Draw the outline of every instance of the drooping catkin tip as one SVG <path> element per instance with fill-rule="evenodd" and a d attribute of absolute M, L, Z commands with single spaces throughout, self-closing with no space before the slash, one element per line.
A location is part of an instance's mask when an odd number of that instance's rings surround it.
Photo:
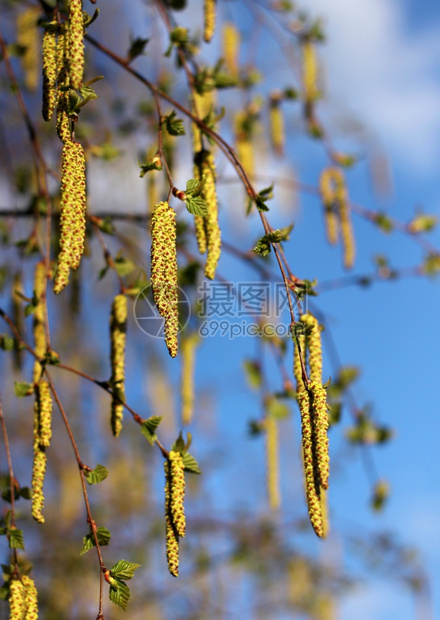
<path fill-rule="evenodd" d="M 9 602 L 10 614 L 9 616 L 10 620 L 23 620 L 25 616 L 26 608 L 26 598 L 25 600 L 26 592 L 25 587 L 21 581 L 14 579 L 9 583 Z"/>
<path fill-rule="evenodd" d="M 204 39 L 206 42 L 210 42 L 213 36 L 215 28 L 216 14 L 216 0 L 204 0 Z"/>

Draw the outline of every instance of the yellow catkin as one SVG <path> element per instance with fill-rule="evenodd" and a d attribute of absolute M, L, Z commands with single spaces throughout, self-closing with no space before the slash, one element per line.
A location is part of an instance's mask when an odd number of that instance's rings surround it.
<path fill-rule="evenodd" d="M 52 400 L 49 385 L 46 381 L 41 380 L 36 386 L 35 391 L 36 400 L 34 414 L 37 418 L 34 422 L 34 440 L 38 445 L 38 447 L 46 447 L 50 446 L 50 442 L 52 435 Z"/>
<path fill-rule="evenodd" d="M 297 384 L 297 390 L 305 389 L 302 377 L 302 370 L 301 359 L 299 353 L 299 347 L 305 364 L 306 347 L 305 349 L 305 336 L 300 334 L 297 338 L 299 346 L 295 344 L 294 353 L 294 376 L 296 380 Z"/>
<path fill-rule="evenodd" d="M 349 203 L 347 197 L 346 188 L 341 189 L 341 197 L 339 198 L 340 208 L 339 206 L 341 236 L 342 240 L 344 265 L 346 269 L 350 269 L 354 266 L 355 256 L 355 243 L 351 219 L 351 212 Z"/>
<path fill-rule="evenodd" d="M 21 581 L 14 579 L 9 582 L 9 605 L 10 611 L 9 620 L 25 620 L 26 603 L 25 598 L 26 594 L 26 590 L 24 586 Z"/>
<path fill-rule="evenodd" d="M 214 106 L 214 95 L 213 90 L 205 93 L 201 94 L 194 92 L 193 97 L 192 108 L 195 115 L 203 120 Z M 200 164 L 203 148 L 202 134 L 196 123 L 192 123 L 194 167 L 193 170 L 194 178 L 200 179 L 201 175 Z M 197 243 L 200 254 L 205 254 L 207 249 L 207 240 L 205 223 L 205 219 L 199 215 L 194 215 L 194 221 Z"/>
<path fill-rule="evenodd" d="M 317 481 L 315 473 L 315 462 L 313 446 L 313 436 L 310 401 L 308 390 L 300 390 L 297 394 L 298 402 L 301 415 L 302 447 L 306 497 L 310 521 L 317 536 L 324 537 L 325 533 L 321 503 L 321 489 Z"/>
<path fill-rule="evenodd" d="M 254 147 L 249 130 L 246 127 L 246 121 L 248 114 L 242 111 L 237 113 L 234 120 L 235 132 L 235 146 L 237 151 L 237 155 L 239 160 L 250 179 L 254 178 L 255 170 Z"/>
<path fill-rule="evenodd" d="M 266 461 L 267 489 L 270 509 L 277 510 L 280 506 L 281 501 L 279 477 L 279 445 L 277 421 L 270 415 L 266 417 L 265 425 L 266 431 Z"/>
<path fill-rule="evenodd" d="M 312 314 L 308 313 L 301 316 L 301 322 L 309 327 L 309 331 L 306 338 L 308 353 L 308 360 L 310 371 L 310 377 L 311 381 L 322 382 L 322 349 L 320 327 L 318 321 Z"/>
<path fill-rule="evenodd" d="M 181 345 L 181 358 L 182 362 L 181 371 L 181 411 L 182 423 L 185 425 L 190 424 L 193 418 L 195 397 L 194 392 L 194 380 L 195 354 L 198 338 L 196 334 L 192 335 L 183 339 Z"/>
<path fill-rule="evenodd" d="M 179 537 L 172 521 L 170 509 L 170 465 L 167 459 L 164 464 L 165 476 L 165 515 L 166 537 L 166 554 L 169 572 L 175 577 L 177 577 L 179 573 Z"/>
<path fill-rule="evenodd" d="M 210 42 L 213 36 L 215 28 L 216 14 L 216 0 L 204 0 L 204 39 L 206 42 Z"/>
<path fill-rule="evenodd" d="M 330 244 L 334 245 L 337 243 L 339 235 L 339 222 L 338 218 L 334 182 L 333 168 L 328 167 L 321 172 L 319 183 L 319 188 L 324 209 L 324 213 L 326 229 L 327 239 Z"/>
<path fill-rule="evenodd" d="M 62 154 L 61 208 L 60 227 L 60 249 L 56 274 L 54 280 L 54 293 L 59 294 L 68 283 L 70 269 L 76 269 L 79 265 L 84 250 L 85 228 L 86 197 L 85 162 L 84 151 L 82 145 L 76 142 L 68 141 L 63 145 Z"/>
<path fill-rule="evenodd" d="M 284 152 L 285 131 L 283 114 L 281 108 L 279 96 L 273 96 L 270 101 L 269 112 L 269 125 L 272 145 L 275 152 L 278 156 L 282 156 Z"/>
<path fill-rule="evenodd" d="M 313 445 L 315 461 L 320 484 L 324 489 L 328 489 L 329 469 L 329 444 L 327 432 L 329 425 L 329 421 L 326 398 L 326 391 L 323 387 L 320 382 L 312 381 L 308 385 L 312 415 L 313 417 Z"/>
<path fill-rule="evenodd" d="M 70 84 L 72 88 L 77 90 L 81 88 L 83 79 L 84 65 L 84 28 L 82 8 L 82 0 L 69 0 L 69 20 L 68 24 L 69 40 L 70 72 Z"/>
<path fill-rule="evenodd" d="M 110 383 L 115 397 L 112 398 L 111 409 L 111 427 L 114 436 L 118 436 L 122 428 L 123 411 L 124 407 L 120 400 L 125 401 L 125 357 L 126 335 L 127 307 L 127 300 L 124 294 L 119 294 L 114 299 L 112 306 L 110 322 L 111 352 L 111 369 L 112 371 Z"/>
<path fill-rule="evenodd" d="M 33 325 L 34 349 L 39 358 L 43 358 L 47 350 L 46 335 L 44 325 L 44 298 L 46 275 L 46 268 L 44 262 L 38 262 L 35 268 L 34 277 L 34 295 L 37 303 L 33 315 Z M 33 372 L 33 382 L 38 384 L 42 370 L 41 364 L 35 360 Z"/>
<path fill-rule="evenodd" d="M 228 22 L 223 25 L 223 56 L 226 68 L 233 77 L 237 76 L 239 71 L 239 64 L 238 60 L 239 56 L 240 34 L 234 24 Z"/>
<path fill-rule="evenodd" d="M 44 505 L 44 499 L 43 488 L 47 461 L 47 457 L 44 448 L 34 447 L 33 471 L 32 474 L 32 515 L 35 520 L 40 523 L 44 523 L 45 520 L 42 512 Z"/>
<path fill-rule="evenodd" d="M 51 118 L 56 105 L 57 94 L 56 93 L 57 69 L 57 58 L 56 23 L 51 23 L 46 28 L 43 37 L 42 52 L 43 56 L 43 60 L 42 64 L 43 68 L 42 107 L 42 116 L 45 121 L 49 121 Z"/>
<path fill-rule="evenodd" d="M 207 214 L 205 218 L 204 217 L 207 242 L 207 255 L 205 267 L 205 276 L 210 279 L 214 279 L 216 270 L 221 253 L 221 233 L 218 221 L 218 207 L 215 178 L 215 165 L 214 158 L 211 153 L 206 153 L 203 158 L 201 166 L 201 171 L 206 179 L 202 194 L 207 204 Z"/>
<path fill-rule="evenodd" d="M 39 50 L 39 33 L 37 27 L 37 23 L 41 13 L 37 7 L 29 7 L 17 16 L 17 44 L 24 49 L 21 57 L 21 61 L 23 68 L 25 85 L 28 90 L 33 91 L 37 89 L 39 78 L 39 59 L 40 55 Z"/>
<path fill-rule="evenodd" d="M 22 582 L 25 589 L 25 599 L 26 609 L 25 620 L 38 620 L 38 595 L 36 586 L 33 579 L 27 575 L 22 576 Z"/>
<path fill-rule="evenodd" d="M 175 211 L 165 202 L 160 202 L 155 206 L 151 220 L 151 282 L 155 304 L 160 314 L 165 320 L 165 339 L 168 350 L 172 357 L 176 357 L 178 348 L 177 335 L 179 326 L 178 319 L 177 257 L 176 248 L 176 232 Z"/>
<path fill-rule="evenodd" d="M 58 136 L 63 143 L 71 142 L 71 130 L 69 117 L 67 112 L 68 96 L 68 89 L 70 84 L 69 65 L 70 64 L 68 42 L 68 36 L 64 31 L 60 31 L 57 38 L 56 52 L 57 74 L 57 101 L 56 128 Z"/>
<path fill-rule="evenodd" d="M 182 457 L 180 453 L 175 451 L 170 451 L 169 456 L 170 488 L 170 501 L 169 499 L 170 514 L 173 525 L 179 537 L 185 537 L 186 523 L 184 509 L 185 481 L 184 474 L 184 466 Z"/>
<path fill-rule="evenodd" d="M 319 93 L 317 83 L 318 73 L 318 69 L 315 45 L 311 40 L 305 39 L 302 46 L 302 60 L 303 62 L 302 69 L 304 97 L 305 101 L 310 102 L 314 101 L 318 97 Z"/>

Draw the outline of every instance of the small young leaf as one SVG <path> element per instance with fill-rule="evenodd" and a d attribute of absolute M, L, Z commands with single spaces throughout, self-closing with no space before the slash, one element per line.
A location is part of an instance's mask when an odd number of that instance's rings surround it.
<path fill-rule="evenodd" d="M 207 212 L 207 204 L 205 200 L 201 197 L 197 197 L 187 196 L 186 203 L 187 210 L 193 215 L 206 216 Z"/>
<path fill-rule="evenodd" d="M 23 530 L 15 528 L 11 528 L 8 533 L 9 543 L 9 547 L 12 549 L 20 549 L 24 550 L 24 543 Z"/>
<path fill-rule="evenodd" d="M 165 123 L 167 132 L 172 136 L 185 135 L 185 131 L 182 119 L 176 118 L 176 112 L 173 110 L 170 114 L 165 117 Z"/>
<path fill-rule="evenodd" d="M 129 259 L 125 257 L 121 254 L 118 254 L 115 258 L 114 262 L 117 273 L 122 277 L 123 277 L 131 273 L 135 268 L 134 263 Z"/>
<path fill-rule="evenodd" d="M 162 416 L 152 416 L 146 420 L 144 420 L 141 426 L 141 430 L 142 434 L 146 437 L 150 444 L 153 445 L 156 440 L 156 436 L 155 432 L 162 419 Z"/>
<path fill-rule="evenodd" d="M 19 382 L 15 381 L 14 384 L 14 392 L 17 397 L 22 398 L 27 396 L 33 393 L 33 384 L 31 383 L 23 382 Z"/>
<path fill-rule="evenodd" d="M 205 174 L 202 179 L 195 179 L 193 178 L 187 181 L 186 188 L 185 192 L 186 196 L 195 197 L 199 196 L 205 184 L 206 180 Z"/>
<path fill-rule="evenodd" d="M 128 580 L 133 578 L 135 570 L 141 566 L 140 564 L 134 563 L 124 560 L 119 560 L 110 570 L 111 576 L 119 580 Z"/>
<path fill-rule="evenodd" d="M 130 62 L 137 57 L 143 54 L 145 48 L 149 41 L 149 39 L 143 39 L 137 36 L 131 43 L 127 56 L 129 62 Z"/>
<path fill-rule="evenodd" d="M 246 378 L 249 384 L 252 388 L 257 389 L 261 386 L 261 367 L 258 361 L 246 359 L 243 363 L 244 370 L 246 375 Z"/>
<path fill-rule="evenodd" d="M 281 402 L 277 399 L 272 397 L 269 400 L 267 404 L 267 414 L 276 419 L 284 419 L 289 417 L 290 413 L 289 406 L 285 403 Z"/>
<path fill-rule="evenodd" d="M 89 484 L 96 484 L 101 482 L 107 478 L 108 474 L 108 470 L 102 464 L 98 464 L 93 470 L 86 473 L 85 476 L 86 479 Z"/>
<path fill-rule="evenodd" d="M 128 586 L 123 582 L 118 580 L 114 580 L 116 585 L 111 585 L 109 591 L 109 597 L 112 602 L 116 605 L 120 607 L 125 611 L 130 597 L 130 591 Z"/>
<path fill-rule="evenodd" d="M 97 530 L 97 534 L 98 542 L 100 546 L 106 546 L 110 543 L 111 535 L 110 531 L 106 528 L 101 526 Z M 95 546 L 95 538 L 91 532 L 83 538 L 83 546 L 80 555 L 84 554 L 88 551 Z"/>
<path fill-rule="evenodd" d="M 8 351 L 12 351 L 14 348 L 14 339 L 7 335 L 3 334 L 1 335 L 0 336 L 0 346 L 3 350 Z"/>
<path fill-rule="evenodd" d="M 185 471 L 192 473 L 199 474 L 201 474 L 198 463 L 192 455 L 186 452 L 182 454 L 182 458 L 184 466 Z"/>
<path fill-rule="evenodd" d="M 163 167 L 162 162 L 159 156 L 156 155 L 154 158 L 145 164 L 142 164 L 138 162 L 138 164 L 141 170 L 140 174 L 140 178 L 143 178 L 147 172 L 154 170 L 159 171 L 161 171 Z"/>
<path fill-rule="evenodd" d="M 32 499 L 32 490 L 28 487 L 21 487 L 19 491 L 19 496 L 23 498 L 28 500 Z"/>

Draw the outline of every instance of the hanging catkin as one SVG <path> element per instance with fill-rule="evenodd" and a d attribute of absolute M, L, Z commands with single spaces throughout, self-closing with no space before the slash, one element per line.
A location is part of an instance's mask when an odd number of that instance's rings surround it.
<path fill-rule="evenodd" d="M 248 115 L 246 112 L 240 111 L 235 115 L 234 123 L 235 131 L 235 142 L 238 158 L 249 178 L 252 179 L 255 173 L 254 146 L 252 142 L 251 133 L 247 125 L 248 125 L 247 121 Z"/>
<path fill-rule="evenodd" d="M 185 481 L 184 474 L 184 466 L 182 457 L 180 453 L 175 451 L 170 451 L 168 459 L 169 461 L 170 485 L 170 500 L 169 504 L 172 523 L 179 537 L 185 537 L 186 523 L 184 509 Z"/>
<path fill-rule="evenodd" d="M 319 90 L 317 85 L 318 71 L 315 44 L 310 39 L 306 38 L 302 45 L 303 63 L 302 67 L 303 87 L 305 101 L 311 103 L 319 96 Z"/>
<path fill-rule="evenodd" d="M 44 297 L 46 273 L 46 268 L 44 262 L 38 262 L 35 267 L 33 290 L 36 303 L 33 315 L 33 325 L 34 347 L 35 352 L 40 359 L 45 356 L 47 347 L 45 330 L 44 325 Z M 33 382 L 36 383 L 40 380 L 42 369 L 40 362 L 36 360 L 34 364 L 33 375 Z"/>
<path fill-rule="evenodd" d="M 125 357 L 126 335 L 127 307 L 127 300 L 124 294 L 119 294 L 114 298 L 111 311 L 110 326 L 111 350 L 111 368 L 112 372 L 110 382 L 112 390 L 114 395 L 112 399 L 111 408 L 111 427 L 114 436 L 118 436 L 122 428 L 123 411 L 124 406 L 120 401 L 125 401 Z"/>
<path fill-rule="evenodd" d="M 213 36 L 215 28 L 216 14 L 216 0 L 204 0 L 204 39 L 206 42 L 210 42 Z"/>
<path fill-rule="evenodd" d="M 25 587 L 21 581 L 16 579 L 14 579 L 9 582 L 9 607 L 10 611 L 9 620 L 25 620 L 26 604 L 26 591 Z"/>
<path fill-rule="evenodd" d="M 276 419 L 269 414 L 266 418 L 265 422 L 266 438 L 266 463 L 267 489 L 269 501 L 269 505 L 271 509 L 276 510 L 280 507 L 281 500 L 279 482 L 279 449 L 278 428 Z"/>
<path fill-rule="evenodd" d="M 328 242 L 333 245 L 337 243 L 339 235 L 339 225 L 336 200 L 333 169 L 328 167 L 324 169 L 320 176 L 319 188 L 324 208 L 324 215 Z"/>
<path fill-rule="evenodd" d="M 221 252 L 221 233 L 218 221 L 218 206 L 216 189 L 215 166 L 214 158 L 211 153 L 205 151 L 202 153 L 201 172 L 203 177 L 204 174 L 206 180 L 203 188 L 202 195 L 206 202 L 207 206 L 207 213 L 204 219 L 207 243 L 207 255 L 205 267 L 205 276 L 210 279 L 214 279 L 216 270 Z"/>
<path fill-rule="evenodd" d="M 177 275 L 176 230 L 175 211 L 165 202 L 160 202 L 155 206 L 151 220 L 151 283 L 155 304 L 160 314 L 165 320 L 165 339 L 168 350 L 172 358 L 177 355 L 178 344 L 177 340 L 178 326 L 178 298 Z"/>
<path fill-rule="evenodd" d="M 171 469 L 169 460 L 164 461 L 165 481 L 165 515 L 166 537 L 166 553 L 168 568 L 171 575 L 177 577 L 179 573 L 179 537 L 172 520 L 170 506 Z"/>
<path fill-rule="evenodd" d="M 239 55 L 240 35 L 235 25 L 229 22 L 224 24 L 223 29 L 223 56 L 226 68 L 232 76 L 237 77 L 239 70 L 239 65 L 238 61 Z"/>
<path fill-rule="evenodd" d="M 85 160 L 83 147 L 79 143 L 68 141 L 63 145 L 62 154 L 61 206 L 60 227 L 60 249 L 56 274 L 54 280 L 54 293 L 59 294 L 68 283 L 70 269 L 78 268 L 84 250 L 85 228 L 86 197 Z"/>
<path fill-rule="evenodd" d="M 193 417 L 195 396 L 194 393 L 194 378 L 195 356 L 196 347 L 198 342 L 198 338 L 197 334 L 193 334 L 183 339 L 181 345 L 181 410 L 182 424 L 186 425 L 191 423 Z"/>
<path fill-rule="evenodd" d="M 22 576 L 22 582 L 25 589 L 25 599 L 26 611 L 25 615 L 24 620 L 38 620 L 38 595 L 36 586 L 33 579 L 27 575 Z"/>
<path fill-rule="evenodd" d="M 17 28 L 16 42 L 24 50 L 20 58 L 24 73 L 24 80 L 26 88 L 31 91 L 36 91 L 39 79 L 39 61 L 40 57 L 39 42 L 39 35 L 37 27 L 37 23 L 40 16 L 40 11 L 38 7 L 33 6 L 26 9 L 18 15 L 16 24 Z"/>
<path fill-rule="evenodd" d="M 42 50 L 43 58 L 42 67 L 43 65 L 42 108 L 42 116 L 45 121 L 49 121 L 55 108 L 57 95 L 56 91 L 57 71 L 57 24 L 54 22 L 46 26 L 43 37 Z"/>
<path fill-rule="evenodd" d="M 71 133 L 70 122 L 67 110 L 68 106 L 68 92 L 70 84 L 69 68 L 70 64 L 69 49 L 68 43 L 69 39 L 65 27 L 61 27 L 57 37 L 56 52 L 57 78 L 57 87 L 56 104 L 57 108 L 56 115 L 56 128 L 58 136 L 63 143 L 71 142 Z"/>
<path fill-rule="evenodd" d="M 284 146 L 285 132 L 283 115 L 280 103 L 281 103 L 281 98 L 279 94 L 275 94 L 270 97 L 269 112 L 269 124 L 271 140 L 274 151 L 278 156 L 282 156 L 284 152 Z"/>
<path fill-rule="evenodd" d="M 82 86 L 84 67 L 84 28 L 82 6 L 82 0 L 69 0 L 69 20 L 68 24 L 69 44 L 70 70 L 70 84 L 73 89 L 79 90 Z"/>

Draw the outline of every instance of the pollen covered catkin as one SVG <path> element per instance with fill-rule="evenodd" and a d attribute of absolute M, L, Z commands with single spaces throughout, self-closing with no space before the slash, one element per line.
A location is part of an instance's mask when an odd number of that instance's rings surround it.
<path fill-rule="evenodd" d="M 40 16 L 40 10 L 35 5 L 26 9 L 18 15 L 16 24 L 17 28 L 17 43 L 23 50 L 21 57 L 21 61 L 24 72 L 24 80 L 26 88 L 31 91 L 36 91 L 39 79 L 39 60 L 40 56 L 39 43 L 39 33 L 37 27 L 37 23 Z"/>
<path fill-rule="evenodd" d="M 165 339 L 168 350 L 172 357 L 176 357 L 178 348 L 177 335 L 179 326 L 178 319 L 177 257 L 176 246 L 176 231 L 175 212 L 167 202 L 160 202 L 155 206 L 151 220 L 151 283 L 155 304 L 160 314 L 165 320 Z"/>
<path fill-rule="evenodd" d="M 237 77 L 239 70 L 239 65 L 238 61 L 239 55 L 240 35 L 237 29 L 233 23 L 228 22 L 223 25 L 223 56 L 226 68 L 233 77 Z"/>
<path fill-rule="evenodd" d="M 60 249 L 57 268 L 54 280 L 54 293 L 59 294 L 68 283 L 70 269 L 78 268 L 84 250 L 86 201 L 85 157 L 82 145 L 68 140 L 63 146 L 62 153 L 61 207 L 60 226 Z"/>
<path fill-rule="evenodd" d="M 39 358 L 43 358 L 47 350 L 46 335 L 44 325 L 44 302 L 43 298 L 45 289 L 46 269 L 44 262 L 38 262 L 35 268 L 33 290 L 36 303 L 33 315 L 33 325 L 34 347 L 35 352 Z M 34 364 L 33 375 L 33 382 L 37 384 L 40 379 L 42 368 L 40 362 L 36 360 Z"/>
<path fill-rule="evenodd" d="M 70 83 L 69 68 L 70 63 L 68 41 L 69 41 L 67 32 L 61 30 L 58 34 L 56 48 L 57 84 L 57 95 L 56 104 L 57 108 L 56 115 L 56 129 L 58 136 L 63 143 L 71 142 L 71 132 L 69 116 L 67 112 L 68 98 L 68 91 Z"/>
<path fill-rule="evenodd" d="M 330 244 L 334 245 L 337 243 L 339 235 L 339 224 L 336 201 L 335 189 L 333 175 L 334 168 L 325 168 L 320 176 L 319 184 L 319 188 L 323 205 L 327 239 Z"/>
<path fill-rule="evenodd" d="M 204 217 L 207 242 L 207 257 L 205 267 L 205 276 L 210 279 L 214 279 L 216 270 L 221 252 L 221 233 L 218 221 L 218 206 L 216 189 L 215 168 L 214 156 L 210 153 L 204 151 L 201 166 L 202 175 L 206 178 L 205 184 L 203 188 L 202 195 L 206 202 L 207 206 L 207 213 L 205 219 Z"/>
<path fill-rule="evenodd" d="M 166 553 L 168 568 L 171 575 L 177 577 L 179 573 L 179 537 L 172 520 L 170 506 L 170 500 L 171 474 L 170 461 L 166 460 L 164 463 L 165 479 L 165 516 L 166 538 Z"/>
<path fill-rule="evenodd" d="M 321 383 L 322 379 L 322 350 L 320 328 L 317 319 L 312 314 L 308 313 L 301 316 L 301 322 L 308 326 L 309 330 L 306 337 L 308 353 L 308 360 L 310 371 L 310 380 Z"/>
<path fill-rule="evenodd" d="M 34 421 L 34 443 L 38 444 L 37 448 L 44 447 L 49 447 L 52 434 L 52 399 L 48 381 L 41 380 L 35 387 L 35 403 L 34 414 L 36 417 Z"/>
<path fill-rule="evenodd" d="M 210 42 L 213 36 L 215 28 L 216 14 L 216 0 L 204 0 L 204 39 L 206 42 Z"/>
<path fill-rule="evenodd" d="M 42 511 L 44 506 L 44 499 L 43 488 L 46 470 L 47 458 L 44 448 L 36 447 L 34 444 L 34 453 L 33 464 L 32 481 L 31 485 L 32 489 L 32 515 L 35 520 L 40 523 L 44 523 L 45 521 Z"/>
<path fill-rule="evenodd" d="M 42 49 L 43 59 L 42 65 L 43 67 L 43 81 L 42 94 L 43 98 L 42 107 L 42 116 L 45 121 L 49 121 L 55 108 L 57 96 L 56 90 L 57 72 L 57 44 L 56 23 L 51 23 L 46 28 L 43 37 Z"/>
<path fill-rule="evenodd" d="M 111 369 L 112 371 L 110 383 L 114 394 L 111 405 L 111 427 L 114 436 L 118 436 L 122 428 L 123 411 L 124 407 L 120 400 L 125 401 L 125 357 L 126 335 L 127 307 L 127 300 L 124 294 L 119 294 L 114 298 L 112 306 L 110 322 L 111 352 Z"/>
<path fill-rule="evenodd" d="M 14 579 L 9 582 L 9 605 L 10 611 L 9 620 L 22 620 L 25 618 L 26 604 L 26 591 L 25 587 L 21 581 L 16 579 Z"/>
<path fill-rule="evenodd" d="M 271 509 L 276 510 L 280 507 L 281 500 L 279 482 L 279 443 L 277 422 L 272 415 L 268 415 L 265 420 L 266 436 L 266 463 L 267 489 L 269 501 L 269 505 Z"/>
<path fill-rule="evenodd" d="M 82 7 L 82 0 L 69 0 L 69 18 L 68 27 L 69 41 L 70 71 L 70 84 L 73 89 L 80 90 L 83 81 L 84 63 L 84 27 Z"/>
<path fill-rule="evenodd" d="M 326 397 L 326 391 L 319 381 L 311 381 L 308 388 L 311 399 L 311 409 L 313 417 L 313 433 L 314 447 L 317 471 L 320 483 L 323 489 L 328 489 L 329 471 L 329 444 L 327 432 L 329 425 Z"/>
<path fill-rule="evenodd" d="M 184 466 L 182 457 L 180 453 L 175 451 L 170 451 L 169 455 L 170 489 L 170 501 L 169 499 L 170 514 L 173 525 L 179 537 L 185 537 L 186 523 L 184 509 L 185 481 L 184 474 Z"/>
<path fill-rule="evenodd" d="M 26 612 L 24 620 L 38 620 L 38 595 L 36 586 L 33 579 L 27 575 L 22 576 L 22 582 L 25 589 L 25 598 Z"/>
<path fill-rule="evenodd" d="M 304 98 L 306 102 L 312 102 L 319 96 L 319 90 L 317 85 L 318 73 L 318 69 L 315 45 L 310 39 L 306 38 L 302 45 L 302 59 L 303 63 L 302 70 Z"/>
<path fill-rule="evenodd" d="M 182 424 L 186 425 L 191 423 L 193 417 L 195 396 L 194 393 L 194 378 L 195 356 L 196 347 L 198 342 L 198 336 L 195 334 L 183 339 L 181 345 L 181 410 Z"/>

